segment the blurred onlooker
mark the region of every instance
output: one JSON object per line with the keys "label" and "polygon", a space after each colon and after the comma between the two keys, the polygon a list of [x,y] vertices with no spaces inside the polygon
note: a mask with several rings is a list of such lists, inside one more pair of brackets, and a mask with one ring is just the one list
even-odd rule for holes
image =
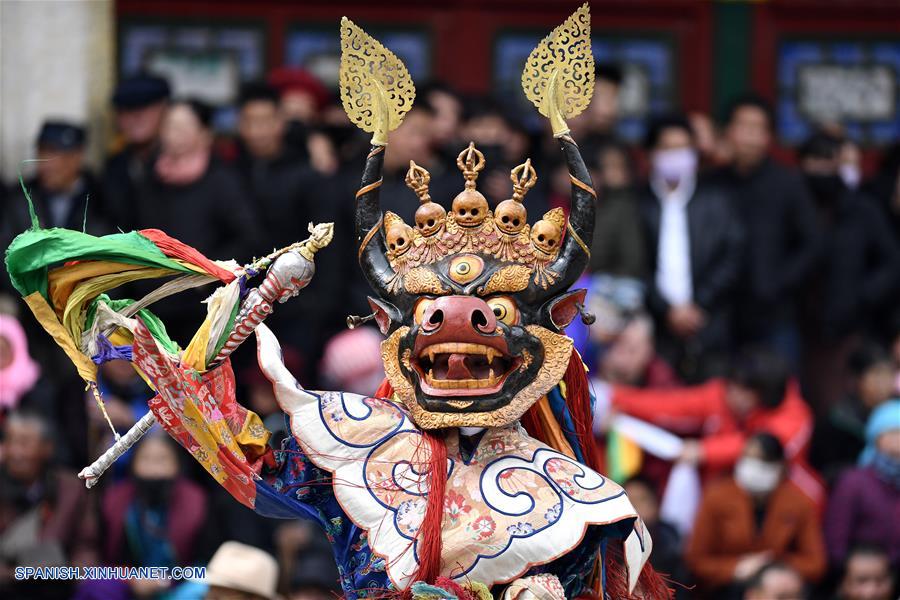
{"label": "blurred onlooker", "polygon": [[798,153],[802,170],[814,198],[820,227],[825,232],[821,265],[816,270],[803,291],[800,321],[804,336],[803,384],[809,400],[819,409],[825,410],[836,402],[841,392],[846,386],[846,356],[855,344],[861,332],[867,328],[870,315],[876,315],[894,297],[900,281],[900,246],[876,206],[866,197],[847,187],[842,180],[840,169],[841,138],[819,131],[805,142]]}
{"label": "blurred onlooker", "polygon": [[332,600],[341,596],[341,588],[338,584],[338,577],[333,558],[330,553],[308,558],[299,565],[290,585],[289,600]]}
{"label": "blurred onlooker", "polygon": [[315,170],[326,175],[333,175],[339,166],[334,146],[328,138],[317,129],[321,114],[329,100],[329,92],[315,76],[302,69],[286,67],[274,70],[269,77],[269,83],[280,93],[280,109],[285,122],[285,142],[307,163]]}
{"label": "blurred onlooker", "polygon": [[838,172],[841,179],[845,186],[851,190],[855,190],[859,188],[862,182],[862,153],[858,144],[851,139],[845,137],[842,140],[838,157]]}
{"label": "blurred onlooker", "polygon": [[4,417],[8,412],[14,410],[28,393],[34,388],[41,374],[41,368],[30,356],[25,332],[18,320],[10,315],[0,314],[0,425],[2,425]]}
{"label": "blurred onlooker", "polygon": [[598,373],[602,380],[609,383],[653,389],[673,387],[679,383],[677,376],[669,365],[657,355],[654,343],[654,327],[652,319],[647,314],[638,314],[628,320],[599,358]]}
{"label": "blurred onlooker", "polygon": [[844,562],[835,600],[896,600],[896,596],[893,592],[895,575],[888,555],[882,548],[871,545],[859,545],[851,549]]}
{"label": "blurred onlooker", "polygon": [[116,126],[123,144],[121,150],[109,157],[105,164],[103,174],[104,193],[110,210],[114,225],[126,230],[135,226],[132,213],[136,194],[149,174],[152,156],[158,149],[161,122],[170,93],[168,82],[160,77],[141,74],[119,81],[112,97]]}
{"label": "blurred onlooker", "polygon": [[[103,195],[97,181],[85,166],[86,131],[83,126],[63,121],[52,120],[43,123],[36,141],[37,148],[36,177],[25,182],[25,186],[32,200],[40,225],[45,228],[62,227],[99,235],[110,232],[104,213]],[[1,242],[5,247],[14,236],[31,227],[31,221],[28,206],[19,187],[7,201]]]}
{"label": "blurred onlooker", "polygon": [[96,524],[86,490],[74,474],[58,468],[53,461],[55,438],[51,423],[40,414],[14,410],[6,419],[0,444],[0,596],[12,598],[69,598],[71,582],[46,580],[16,581],[12,578],[15,566],[87,566],[96,564]]}
{"label": "blurred onlooker", "polygon": [[847,367],[852,380],[843,399],[830,408],[827,413],[816,421],[810,451],[810,462],[824,477],[830,483],[834,483],[835,477],[846,468],[855,464],[865,445],[865,431],[866,423],[872,411],[895,394],[895,373],[893,364],[887,352],[875,343],[869,342],[854,350],[848,358]]}
{"label": "blurred onlooker", "polygon": [[735,467],[733,477],[721,480],[708,486],[704,494],[686,554],[686,562],[703,586],[710,590],[724,589],[744,583],[770,561],[784,562],[799,573],[807,582],[816,582],[824,573],[828,564],[816,505],[786,477],[787,463],[783,447],[775,436],[761,431],[749,438]]}
{"label": "blurred onlooker", "polygon": [[280,536],[279,555],[289,600],[328,600],[341,595],[340,577],[335,563],[331,546],[326,536],[309,522],[297,522],[281,528],[286,535]]}
{"label": "blurred onlooker", "polygon": [[284,67],[272,71],[269,76],[269,83],[281,93],[281,107],[290,127],[299,124],[310,126],[316,122],[320,112],[328,102],[329,95],[327,88],[311,73],[303,69],[292,67]]}
{"label": "blurred onlooker", "polygon": [[864,187],[865,191],[873,197],[883,207],[883,211],[887,216],[895,235],[900,236],[900,140],[888,148],[884,152],[878,172]]}
{"label": "blurred onlooker", "polygon": [[698,177],[698,158],[693,131],[686,117],[673,114],[654,119],[649,125],[645,145],[650,157],[651,171],[649,181],[639,195],[640,208],[646,233],[650,270],[647,286],[647,303],[657,322],[658,349],[686,380],[696,383],[723,373],[726,355],[732,351],[732,330],[734,293],[741,270],[743,233],[729,193],[721,187]]}
{"label": "blurred onlooker", "polygon": [[[804,461],[811,433],[812,416],[795,382],[791,380],[789,367],[784,359],[772,352],[761,350],[745,350],[734,362],[727,377],[713,380],[701,385],[671,389],[645,390],[620,386],[613,386],[612,408],[684,435],[702,436],[700,440],[689,440],[685,442],[681,459],[704,466],[710,472],[721,472],[732,467],[740,456],[747,438],[760,431],[769,431],[777,437],[786,450],[787,458],[791,463]],[[816,491],[803,489],[811,495]]]}
{"label": "blurred onlooker", "polygon": [[695,135],[695,143],[700,160],[701,172],[707,168],[720,166],[729,162],[730,156],[727,144],[723,140],[715,122],[709,114],[698,112],[690,112],[688,118]]}
{"label": "blurred onlooker", "polygon": [[[469,103],[466,113],[466,120],[461,131],[463,143],[474,142],[485,158],[485,166],[479,178],[478,186],[492,207],[511,196],[512,186],[510,179],[510,170],[525,161],[530,148],[528,137],[522,128],[514,122],[500,104],[488,98],[481,98]],[[530,191],[528,197],[529,219],[533,220],[543,213],[541,188]],[[465,147],[461,146],[451,155],[453,168],[455,170],[455,156]],[[546,175],[539,172],[539,177]]]}
{"label": "blurred onlooker", "polygon": [[748,581],[744,595],[742,600],[804,600],[807,596],[804,590],[804,583],[802,578],[796,570],[783,563],[773,562],[764,566]]}
{"label": "blurred onlooker", "polygon": [[[386,211],[390,210],[404,218],[408,222],[413,222],[413,215],[418,205],[415,194],[406,187],[405,176],[412,160],[429,171],[431,175],[429,189],[432,200],[449,210],[453,198],[462,188],[463,180],[455,165],[450,169],[439,160],[432,143],[432,130],[435,114],[428,104],[414,105],[407,113],[399,127],[389,134],[389,142],[390,152],[385,152],[384,163],[384,182],[381,189],[380,197],[382,209]],[[359,184],[356,176],[353,182],[354,187]]]}
{"label": "blurred onlooker", "polygon": [[681,539],[677,529],[672,525],[660,519],[660,499],[654,486],[650,481],[639,476],[626,481],[623,487],[629,499],[646,526],[653,542],[653,550],[650,561],[654,569],[661,573],[678,580],[684,575],[683,570]]}
{"label": "blurred onlooker", "polygon": [[384,379],[384,370],[381,355],[381,343],[383,338],[374,327],[359,327],[341,332],[334,336],[326,345],[320,368],[323,383],[330,389],[346,391],[366,395],[373,395]]}
{"label": "blurred onlooker", "polygon": [[308,162],[296,149],[285,143],[285,118],[275,89],[265,84],[251,83],[242,88],[239,104],[239,153],[235,165],[245,184],[255,211],[259,214],[268,244],[275,247],[283,247],[295,242],[305,234],[306,223],[334,221],[327,207],[331,204],[323,201],[328,191],[323,188],[321,177],[308,167]]}
{"label": "blurred onlooker", "polygon": [[590,270],[614,276],[641,279],[646,275],[647,260],[643,229],[633,186],[633,175],[627,148],[619,143],[608,143],[588,157],[591,168],[591,174],[598,197],[595,229],[590,258]]}
{"label": "blurred onlooker", "polygon": [[206,519],[207,509],[206,493],[199,486],[180,474],[179,460],[176,446],[166,435],[157,431],[147,435],[135,449],[132,461],[132,478],[115,484],[105,492],[102,503],[102,514],[105,526],[104,560],[110,565],[169,567],[194,564],[197,558],[198,540]]}
{"label": "blurred onlooker", "polygon": [[737,314],[739,340],[744,343],[762,343],[773,346],[796,364],[800,352],[796,318],[795,297],[818,259],[821,237],[813,204],[807,189],[799,173],[775,162],[769,155],[773,124],[772,108],[764,101],[754,96],[743,96],[730,106],[725,133],[732,153],[732,163],[715,171],[715,180],[730,190],[735,199],[746,238],[746,246],[738,296]]}
{"label": "blurred onlooker", "polygon": [[455,158],[462,149],[464,145],[462,138],[463,103],[458,94],[449,86],[440,82],[432,82],[418,92],[424,100],[431,108],[434,114],[432,126],[432,133],[433,143],[439,154],[447,165],[455,164]]}
{"label": "blurred onlooker", "polygon": [[825,532],[828,543],[828,554],[832,565],[837,566],[843,564],[851,548],[860,543],[875,544],[888,551],[893,569],[900,569],[900,400],[891,400],[880,405],[871,415],[866,427],[866,447],[860,457],[859,467],[850,470],[841,477],[830,496],[825,525]]}
{"label": "blurred onlooker", "polygon": [[623,70],[620,66],[612,63],[595,63],[594,89],[590,104],[584,112],[569,123],[576,138],[585,148],[596,149],[617,137],[615,130],[619,114],[619,94],[624,78]]}
{"label": "blurred onlooker", "polygon": [[154,165],[154,171],[137,206],[139,227],[155,227],[182,241],[195,247],[209,257],[223,260],[231,258],[247,260],[245,254],[256,250],[259,237],[257,224],[248,206],[248,202],[234,173],[212,156],[212,109],[198,100],[179,100],[170,104],[163,118],[160,153]]}
{"label": "blurred onlooker", "polygon": [[260,549],[234,541],[228,541],[221,545],[215,553],[207,566],[205,583],[208,588],[202,600],[278,600],[277,589],[279,575],[279,567],[274,557]]}

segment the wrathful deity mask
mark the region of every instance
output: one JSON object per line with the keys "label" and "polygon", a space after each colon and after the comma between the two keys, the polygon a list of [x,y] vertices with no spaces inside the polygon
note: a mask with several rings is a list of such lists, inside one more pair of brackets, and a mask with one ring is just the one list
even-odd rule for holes
{"label": "wrathful deity mask", "polygon": [[574,142],[565,137],[560,140],[573,178],[572,214],[568,220],[560,208],[549,211],[533,226],[528,226],[524,197],[538,179],[530,160],[512,170],[513,195],[491,211],[483,195],[477,190],[477,176],[486,164],[474,143],[462,150],[457,161],[465,183],[448,212],[432,201],[428,188],[429,173],[412,161],[405,181],[421,201],[413,228],[392,212],[381,215],[378,195],[384,146],[375,146],[369,156],[356,211],[361,265],[377,296],[368,298],[377,324],[388,337],[381,348],[386,372],[393,389],[418,425],[427,429],[457,426],[503,426],[518,420],[525,411],[563,378],[573,350],[572,340],[561,332],[579,312],[585,291],[567,291],[586,266],[593,225],[594,199],[586,170]]}
{"label": "wrathful deity mask", "polygon": [[395,55],[348,20],[342,22],[341,98],[347,114],[357,126],[374,134],[357,198],[356,219],[360,264],[376,295],[368,299],[376,322],[387,338],[381,347],[386,373],[398,399],[407,407],[413,420],[422,428],[505,426],[512,423],[563,378],[573,352],[573,342],[562,331],[580,312],[585,291],[567,291],[587,266],[594,227],[595,197],[588,171],[563,119],[579,113],[588,104],[594,84],[587,8],[582,8],[536,48],[526,64],[523,80],[525,93],[543,115],[549,118],[566,160],[572,184],[571,210],[567,219],[561,208],[553,209],[529,227],[524,199],[538,179],[530,160],[512,170],[513,194],[492,210],[476,184],[486,160],[472,142],[458,154],[457,165],[462,174],[463,188],[452,200],[450,212],[432,200],[429,190],[430,174],[412,160],[405,180],[420,202],[412,226],[390,211],[382,214],[379,199],[387,132],[399,125],[415,98],[415,88],[405,66]]}

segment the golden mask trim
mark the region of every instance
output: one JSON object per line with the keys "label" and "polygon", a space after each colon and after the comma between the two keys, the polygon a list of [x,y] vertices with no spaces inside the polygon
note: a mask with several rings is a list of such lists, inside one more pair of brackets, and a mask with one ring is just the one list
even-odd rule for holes
{"label": "golden mask trim", "polygon": [[405,274],[403,278],[404,289],[411,294],[420,295],[420,294],[443,295],[450,291],[443,284],[438,276],[432,270],[422,267],[415,267]]}
{"label": "golden mask trim", "polygon": [[528,287],[531,275],[532,269],[522,265],[511,265],[502,268],[492,274],[487,283],[478,289],[478,294],[485,296],[498,293],[513,293],[521,291]]}

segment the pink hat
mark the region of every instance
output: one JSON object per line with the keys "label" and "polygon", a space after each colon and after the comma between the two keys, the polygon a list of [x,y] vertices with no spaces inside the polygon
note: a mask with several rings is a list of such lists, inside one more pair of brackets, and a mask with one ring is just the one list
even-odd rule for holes
{"label": "pink hat", "polygon": [[6,342],[10,354],[9,363],[4,366],[0,363],[0,407],[11,409],[16,407],[21,397],[31,389],[37,381],[40,375],[40,369],[30,356],[28,350],[28,343],[23,328],[16,318],[9,315],[0,314],[0,343]]}
{"label": "pink hat", "polygon": [[326,345],[321,365],[323,375],[331,385],[339,386],[343,390],[370,394],[374,392],[384,375],[380,346],[383,338],[374,328],[360,327],[355,329],[344,331],[334,336]]}

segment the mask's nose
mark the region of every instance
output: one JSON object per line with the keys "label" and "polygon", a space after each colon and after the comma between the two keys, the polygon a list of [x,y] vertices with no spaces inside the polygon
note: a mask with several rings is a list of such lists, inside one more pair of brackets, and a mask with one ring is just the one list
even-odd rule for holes
{"label": "mask's nose", "polygon": [[421,327],[424,333],[434,333],[441,330],[460,331],[474,331],[481,334],[491,334],[495,332],[497,326],[496,317],[485,301],[477,297],[457,295],[440,297],[430,304],[423,314]]}

